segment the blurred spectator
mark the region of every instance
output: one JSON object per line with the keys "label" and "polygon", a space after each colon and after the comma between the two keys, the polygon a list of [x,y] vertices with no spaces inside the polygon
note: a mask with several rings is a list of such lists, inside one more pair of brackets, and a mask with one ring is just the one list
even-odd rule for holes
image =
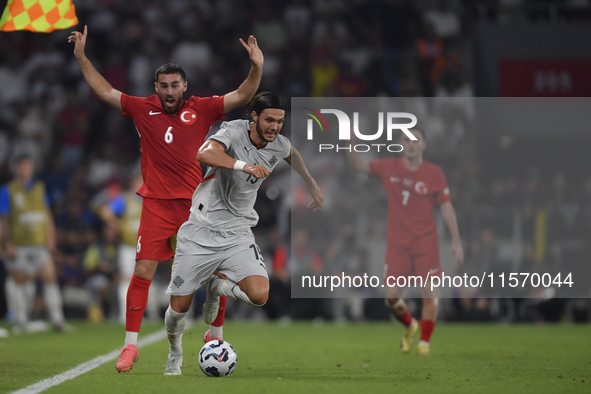
{"label": "blurred spectator", "polygon": [[270,284],[269,297],[264,309],[270,319],[290,319],[292,314],[291,305],[291,278],[288,265],[290,257],[291,250],[289,242],[283,241],[279,231],[275,230],[270,235],[270,240],[269,251],[272,256],[271,270],[269,278]]}
{"label": "blurred spectator", "polygon": [[261,7],[258,19],[253,22],[253,32],[261,49],[264,51],[265,55],[275,53],[280,51],[286,47],[288,39],[286,30],[281,20],[276,17],[277,12],[269,6]]}
{"label": "blurred spectator", "polygon": [[[119,305],[119,321],[125,323],[125,313],[127,292],[135,267],[135,262],[138,228],[139,228],[142,205],[142,198],[136,193],[143,183],[142,175],[137,173],[130,179],[126,188],[112,197],[98,209],[99,215],[106,225],[111,228],[119,234],[121,242],[117,245],[117,271],[119,275],[117,290]],[[157,318],[158,306],[153,305],[158,301],[153,297],[148,303],[147,311],[151,318]]]}
{"label": "blurred spectator", "polygon": [[90,321],[97,322],[104,320],[106,314],[109,318],[113,318],[117,309],[116,294],[114,287],[118,279],[117,256],[117,233],[115,229],[107,225],[102,230],[100,239],[92,244],[86,249],[83,259],[83,264],[86,278],[86,286],[90,291],[90,304],[88,307],[88,317]]}
{"label": "blurred spectator", "polygon": [[433,7],[425,12],[424,16],[425,20],[432,24],[437,35],[439,37],[445,40],[456,38],[461,34],[461,19],[459,11],[459,5],[457,1],[451,0],[436,0]]}
{"label": "blurred spectator", "polygon": [[24,101],[28,93],[27,88],[27,77],[22,67],[21,61],[18,57],[17,54],[10,51],[6,51],[2,53],[4,58],[0,66],[0,86],[3,86],[0,90],[0,103],[7,105]]}
{"label": "blurred spectator", "polygon": [[326,42],[314,48],[312,55],[312,96],[317,97],[325,97],[327,88],[331,86],[337,78],[339,74],[339,70],[336,61],[336,54],[334,50],[335,46],[334,42]]}
{"label": "blurred spectator", "polygon": [[304,0],[295,0],[292,4],[288,4],[285,8],[284,13],[284,18],[289,36],[292,43],[296,44],[301,43],[305,40],[311,25],[311,14],[309,9],[306,5]]}
{"label": "blurred spectator", "polygon": [[31,156],[37,158],[37,160],[44,162],[52,148],[53,138],[53,131],[51,127],[51,116],[46,106],[46,104],[43,100],[40,104],[34,105],[27,108],[23,108],[20,119],[17,125],[18,133],[18,138],[21,142],[30,146]]}
{"label": "blurred spectator", "polygon": [[203,74],[207,74],[212,64],[213,58],[213,54],[210,45],[204,40],[202,31],[199,26],[193,26],[183,35],[185,39],[176,45],[171,54],[172,63],[181,64],[186,72],[187,80],[191,82],[196,83],[203,78]]}
{"label": "blurred spectator", "polygon": [[72,167],[79,163],[83,158],[85,138],[86,137],[89,124],[89,118],[88,109],[80,101],[74,91],[69,91],[67,95],[67,105],[63,111],[58,114],[56,127],[57,129],[58,140],[61,147],[62,154],[68,167]]}
{"label": "blurred spectator", "polygon": [[63,205],[63,201],[70,177],[71,173],[66,166],[63,156],[58,153],[52,156],[49,160],[49,163],[41,176],[46,185],[48,193],[52,202],[53,208],[61,211]]}

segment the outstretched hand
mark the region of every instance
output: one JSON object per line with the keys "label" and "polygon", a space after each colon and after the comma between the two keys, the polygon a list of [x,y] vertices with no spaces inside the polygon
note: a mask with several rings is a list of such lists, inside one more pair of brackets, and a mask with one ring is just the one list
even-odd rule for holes
{"label": "outstretched hand", "polygon": [[459,242],[452,242],[451,247],[451,254],[452,256],[455,260],[458,265],[462,265],[464,260],[464,255],[461,243]]}
{"label": "outstretched hand", "polygon": [[248,39],[248,44],[244,42],[241,38],[239,39],[244,48],[248,51],[251,60],[254,66],[263,67],[264,60],[262,52],[258,46],[256,38],[254,36],[250,35]]}
{"label": "outstretched hand", "polygon": [[313,212],[315,212],[319,210],[319,209],[323,207],[324,196],[320,188],[316,183],[314,186],[310,187],[310,193],[312,197],[314,200],[308,204],[307,203],[307,208],[309,209],[313,209]]}
{"label": "outstretched hand", "polygon": [[85,24],[83,34],[77,31],[72,32],[68,39],[68,43],[75,43],[74,54],[77,58],[84,56],[84,52],[86,43],[87,33],[87,27]]}

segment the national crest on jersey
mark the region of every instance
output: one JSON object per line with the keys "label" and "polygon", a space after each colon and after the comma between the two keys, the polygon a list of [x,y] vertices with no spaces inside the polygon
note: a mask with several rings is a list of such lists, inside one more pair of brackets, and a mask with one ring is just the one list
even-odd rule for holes
{"label": "national crest on jersey", "polygon": [[[241,171],[209,167],[203,181],[194,192],[191,211],[201,223],[213,230],[221,229],[226,230],[255,226],[258,221],[258,215],[254,209],[257,192],[264,179],[258,179],[251,175]],[[220,130],[209,138],[222,145],[229,156],[249,164],[261,165],[272,171],[279,160],[289,157],[291,153],[291,142],[282,135],[278,135],[274,141],[258,147],[250,138],[250,129],[248,120],[236,120],[222,123]]]}
{"label": "national crest on jersey", "polygon": [[181,111],[179,116],[181,121],[187,125],[191,125],[195,123],[197,119],[197,115],[195,110],[189,108]]}

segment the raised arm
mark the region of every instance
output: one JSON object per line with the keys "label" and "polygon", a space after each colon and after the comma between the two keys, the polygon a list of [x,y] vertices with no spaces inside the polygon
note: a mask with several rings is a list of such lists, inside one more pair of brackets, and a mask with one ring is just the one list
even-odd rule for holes
{"label": "raised arm", "polygon": [[90,61],[86,56],[84,51],[87,37],[87,26],[85,26],[83,34],[76,31],[72,32],[70,37],[68,39],[68,43],[75,43],[74,53],[79,63],[85,79],[96,95],[102,100],[108,104],[122,111],[121,100],[122,93],[111,86],[96,70]]}
{"label": "raised arm", "polygon": [[347,159],[351,168],[355,171],[361,173],[370,174],[370,166],[368,162],[364,160],[363,160],[359,157],[358,153],[353,150],[352,152],[347,155]]}
{"label": "raised arm", "polygon": [[262,51],[259,48],[255,37],[251,35],[248,39],[248,45],[241,39],[239,40],[248,52],[252,63],[252,67],[246,80],[239,86],[237,90],[231,92],[225,95],[224,100],[224,112],[226,113],[234,109],[247,104],[252,98],[258,89],[262,75],[263,61],[264,63]]}
{"label": "raised arm", "polygon": [[290,156],[284,160],[299,174],[309,187],[310,193],[314,201],[310,202],[307,206],[308,208],[313,209],[313,213],[317,211],[323,207],[323,203],[324,197],[320,188],[314,179],[309,173],[305,164],[301,156],[297,150],[292,147]]}
{"label": "raised arm", "polygon": [[198,161],[211,167],[224,168],[234,170],[240,170],[245,173],[253,175],[256,179],[264,178],[270,175],[270,171],[263,166],[259,165],[254,165],[242,162],[231,157],[225,153],[225,148],[222,144],[212,140],[207,140],[201,147],[198,152],[196,157]]}
{"label": "raised arm", "polygon": [[450,232],[452,237],[451,251],[452,257],[454,257],[457,264],[462,265],[464,258],[459,231],[456,218],[455,211],[451,202],[447,201],[441,205],[442,214]]}

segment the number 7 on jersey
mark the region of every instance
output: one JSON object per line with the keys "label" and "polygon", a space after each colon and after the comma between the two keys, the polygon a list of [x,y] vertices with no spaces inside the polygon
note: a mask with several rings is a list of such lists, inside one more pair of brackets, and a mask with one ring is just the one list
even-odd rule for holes
{"label": "number 7 on jersey", "polygon": [[403,198],[402,205],[405,206],[406,206],[410,195],[410,192],[407,190],[403,190],[402,192]]}

